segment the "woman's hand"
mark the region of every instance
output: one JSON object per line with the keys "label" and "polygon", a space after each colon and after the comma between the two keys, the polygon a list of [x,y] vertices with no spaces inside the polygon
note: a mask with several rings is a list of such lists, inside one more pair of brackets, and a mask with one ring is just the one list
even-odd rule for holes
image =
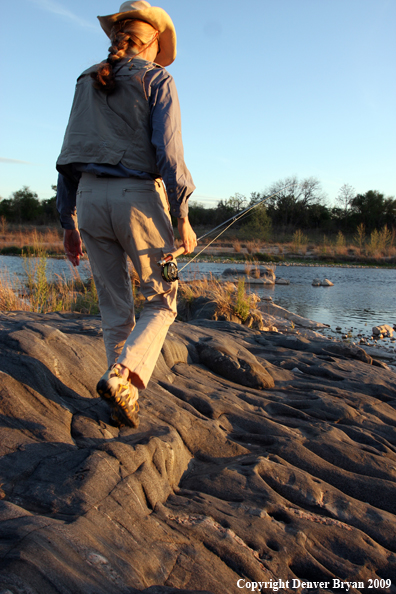
{"label": "woman's hand", "polygon": [[64,243],[65,253],[70,262],[75,266],[78,266],[80,258],[83,256],[82,247],[82,243],[79,231],[77,230],[72,230],[64,229]]}
{"label": "woman's hand", "polygon": [[178,218],[178,230],[185,249],[185,254],[192,253],[197,245],[196,235],[192,228],[187,216],[183,218]]}

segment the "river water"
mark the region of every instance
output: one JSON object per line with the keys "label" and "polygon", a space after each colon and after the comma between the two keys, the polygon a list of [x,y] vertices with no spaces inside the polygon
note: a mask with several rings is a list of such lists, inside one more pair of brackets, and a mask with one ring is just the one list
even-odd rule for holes
{"label": "river water", "polygon": [[[339,326],[345,334],[353,328],[353,334],[361,332],[365,335],[369,335],[373,326],[384,324],[396,325],[396,269],[339,267],[311,266],[286,266],[278,265],[275,271],[277,278],[285,278],[290,280],[290,285],[261,286],[254,284],[250,288],[260,296],[271,296],[274,303],[304,317],[329,325],[334,330]],[[245,264],[207,263],[197,263],[193,262],[180,274],[183,279],[197,278],[211,274],[216,278],[221,278],[225,269],[230,267],[245,270]],[[0,271],[8,270],[10,275],[16,274],[21,280],[26,276],[24,259],[17,256],[0,256]],[[49,278],[59,275],[70,278],[73,273],[72,266],[63,259],[47,259],[47,274]],[[87,261],[83,260],[77,270],[83,280],[90,277],[90,268]],[[317,277],[321,279],[327,278],[335,284],[331,287],[312,287],[312,280]],[[179,268],[183,268],[185,263],[179,262]]]}
{"label": "river water", "polygon": [[[311,266],[278,266],[275,271],[276,277],[290,280],[290,285],[279,285],[269,286],[252,284],[250,289],[260,296],[271,296],[274,303],[292,312],[312,320],[329,325],[334,331],[338,326],[346,333],[353,328],[354,334],[361,332],[365,335],[371,334],[372,327],[383,324],[396,324],[396,269]],[[192,277],[210,273],[215,277],[220,277],[226,268],[236,268],[242,271],[246,269],[244,264],[193,263],[183,272]],[[328,279],[335,284],[331,287],[312,287],[313,278]]]}
{"label": "river water", "polygon": [[[63,258],[46,258],[46,268],[47,278],[49,281],[54,280],[58,277],[68,279],[72,278],[74,274],[79,274],[82,280],[86,280],[90,277],[91,273],[89,262],[85,259],[81,261],[79,267],[74,269],[70,262]],[[0,272],[7,273],[12,277],[14,275],[23,281],[27,276],[26,272],[27,260],[20,256],[4,256],[0,255]],[[29,260],[32,270],[38,265],[39,258],[31,257]]]}

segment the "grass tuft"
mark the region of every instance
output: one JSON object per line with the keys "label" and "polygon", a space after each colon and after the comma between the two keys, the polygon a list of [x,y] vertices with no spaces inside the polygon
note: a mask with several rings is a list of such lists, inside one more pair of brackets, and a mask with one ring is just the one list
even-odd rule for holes
{"label": "grass tuft", "polygon": [[251,309],[254,308],[255,300],[253,296],[247,294],[245,286],[245,282],[244,278],[238,280],[237,286],[233,282],[222,283],[212,277],[195,281],[191,283],[179,282],[179,294],[180,314],[188,318],[189,313],[194,300],[200,297],[206,297],[210,303],[215,304],[215,310],[214,319],[222,319],[231,320],[235,315],[244,323],[249,316]]}

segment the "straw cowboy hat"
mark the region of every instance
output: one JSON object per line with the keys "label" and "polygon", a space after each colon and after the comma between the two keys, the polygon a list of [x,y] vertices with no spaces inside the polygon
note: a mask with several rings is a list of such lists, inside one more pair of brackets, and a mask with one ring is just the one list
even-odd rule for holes
{"label": "straw cowboy hat", "polygon": [[168,14],[161,8],[157,7],[152,7],[146,0],[125,1],[120,7],[119,12],[108,16],[98,16],[99,21],[107,36],[110,37],[112,26],[119,21],[129,19],[135,19],[147,22],[159,31],[159,39],[160,51],[154,61],[163,66],[168,66],[175,60],[176,54],[176,32],[172,21]]}

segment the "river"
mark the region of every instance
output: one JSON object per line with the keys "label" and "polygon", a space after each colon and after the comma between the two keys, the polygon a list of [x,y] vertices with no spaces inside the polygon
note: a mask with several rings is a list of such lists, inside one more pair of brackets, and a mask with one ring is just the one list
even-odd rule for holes
{"label": "river", "polygon": [[[274,303],[294,313],[330,326],[333,331],[339,326],[344,334],[353,329],[353,334],[362,333],[366,336],[371,334],[372,327],[383,324],[396,324],[396,269],[324,266],[294,266],[278,265],[275,271],[276,277],[290,280],[290,285],[261,286],[254,284],[250,288],[260,296],[271,296]],[[224,270],[231,267],[245,270],[245,264],[192,263],[189,267],[189,276],[196,277],[210,273],[215,277],[221,276]],[[317,277],[321,279],[327,278],[335,284],[331,287],[314,287],[311,282]]]}
{"label": "river", "polygon": [[[255,284],[250,288],[260,296],[271,296],[274,303],[304,317],[329,325],[333,331],[339,326],[345,334],[352,329],[354,335],[361,332],[366,336],[371,334],[371,327],[382,324],[396,324],[396,269],[324,266],[292,266],[278,265],[275,271],[277,278],[285,278],[290,280],[290,285],[260,286]],[[245,264],[207,263],[197,263],[193,262],[181,274],[182,279],[197,278],[211,274],[216,278],[221,277],[225,269],[231,267],[245,270]],[[26,275],[23,258],[15,256],[0,256],[0,270],[6,270],[22,279]],[[47,259],[47,272],[49,277],[60,275],[69,278],[72,274],[72,266],[63,259]],[[312,280],[317,277],[321,279],[327,278],[335,284],[331,287],[312,287]],[[87,261],[83,259],[78,270],[84,280],[90,276],[90,268]],[[183,267],[184,263],[180,262],[179,267]]]}

